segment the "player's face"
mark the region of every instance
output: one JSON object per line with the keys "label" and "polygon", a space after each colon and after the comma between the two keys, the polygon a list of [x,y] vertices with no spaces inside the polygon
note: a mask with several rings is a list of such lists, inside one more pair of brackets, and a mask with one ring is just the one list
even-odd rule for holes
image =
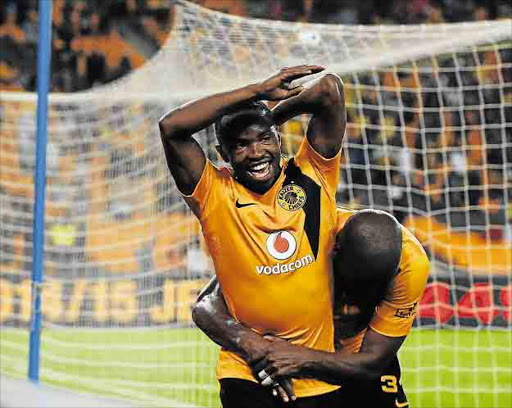
{"label": "player's face", "polygon": [[232,140],[228,142],[226,148],[229,160],[233,168],[235,178],[242,184],[251,190],[261,194],[265,192],[272,186],[279,176],[281,171],[280,161],[281,153],[279,135],[275,127],[270,127],[260,124],[251,125],[238,135],[234,136]]}

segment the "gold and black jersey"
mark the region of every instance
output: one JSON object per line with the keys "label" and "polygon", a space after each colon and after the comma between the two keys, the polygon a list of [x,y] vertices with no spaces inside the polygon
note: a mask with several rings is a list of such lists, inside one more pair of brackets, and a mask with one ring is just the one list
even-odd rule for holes
{"label": "gold and black jersey", "polygon": [[[385,298],[378,306],[375,313],[368,326],[381,334],[391,337],[397,337],[406,336],[410,331],[417,313],[418,306],[426,286],[429,274],[430,263],[422,246],[410,231],[402,226],[402,253],[398,272],[393,281],[391,289]],[[366,330],[363,331],[352,337],[338,340],[343,349],[354,352],[359,350]],[[337,209],[338,226],[336,230],[341,230],[346,222],[356,211],[344,209]],[[337,309],[343,310],[343,307]]]}
{"label": "gold and black jersey", "polygon": [[[299,345],[326,351],[333,351],[333,327],[331,273],[331,253],[337,224],[335,194],[338,182],[341,152],[333,159],[326,159],[316,152],[305,137],[296,157],[282,160],[283,170],[273,187],[263,195],[256,194],[238,183],[227,168],[218,168],[208,161],[194,194],[184,197],[200,220],[204,237],[212,258],[217,276],[230,312],[240,322],[261,334],[269,333]],[[255,381],[248,366],[237,354],[221,350],[217,370],[218,378],[240,378]],[[334,390],[337,386],[310,379],[293,381],[297,397],[318,395]]]}

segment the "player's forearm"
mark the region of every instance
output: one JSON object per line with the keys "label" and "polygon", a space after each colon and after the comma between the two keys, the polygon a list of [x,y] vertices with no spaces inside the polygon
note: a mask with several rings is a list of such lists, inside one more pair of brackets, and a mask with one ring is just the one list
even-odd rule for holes
{"label": "player's forearm", "polygon": [[354,354],[346,353],[333,353],[321,352],[314,350],[310,350],[309,356],[301,367],[301,374],[310,377],[316,378],[328,382],[337,384],[346,379],[356,379],[367,380],[376,378],[380,376],[383,368],[387,367],[392,358],[394,357],[405,340],[405,336],[399,337],[391,337],[383,335],[369,328],[366,333],[360,351]]}
{"label": "player's forearm", "polygon": [[273,118],[276,124],[280,125],[290,119],[300,114],[307,113],[315,114],[325,109],[338,109],[344,106],[343,89],[343,84],[340,77],[335,74],[327,74],[322,77],[303,85],[305,89],[296,96],[281,102],[273,109]]}
{"label": "player's forearm", "polygon": [[256,333],[239,322],[230,315],[220,291],[217,286],[214,290],[202,294],[192,309],[192,318],[196,325],[214,342],[225,349],[236,353],[247,361],[252,358],[256,350],[268,342],[259,334]]}
{"label": "player's forearm", "polygon": [[372,380],[379,377],[383,368],[389,360],[384,359],[377,355],[366,353],[355,354],[345,353],[332,353],[316,351],[312,350],[308,358],[301,367],[299,371],[299,377],[313,378],[333,384],[341,384],[348,379]]}
{"label": "player's forearm", "polygon": [[207,296],[193,306],[192,317],[194,322],[211,340],[220,346],[228,350],[237,352],[237,339],[240,335],[239,330],[239,323],[228,314],[219,312],[220,305],[215,306],[210,300],[208,296]]}
{"label": "player's forearm", "polygon": [[258,100],[259,96],[259,89],[257,84],[253,84],[230,91],[216,94],[190,102],[170,111],[160,119],[159,124],[162,138],[167,139],[190,137],[194,134],[212,124],[226,113],[230,109],[241,103]]}
{"label": "player's forearm", "polygon": [[370,380],[379,377],[382,371],[396,354],[406,337],[390,337],[379,334],[370,328],[366,333],[361,349],[358,354],[340,353],[333,353],[311,349],[293,345],[281,339],[271,338],[272,344],[261,359],[253,362],[252,367],[256,373],[273,373],[274,377],[312,378],[335,384],[339,384],[348,379]]}

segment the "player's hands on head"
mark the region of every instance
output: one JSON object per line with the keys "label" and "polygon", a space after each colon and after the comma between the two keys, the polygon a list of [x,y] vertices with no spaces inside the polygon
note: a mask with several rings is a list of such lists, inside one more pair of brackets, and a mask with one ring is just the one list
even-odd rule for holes
{"label": "player's hands on head", "polygon": [[276,74],[263,81],[258,85],[260,89],[259,94],[261,100],[270,100],[275,101],[284,100],[299,94],[303,88],[302,86],[298,86],[292,87],[291,82],[297,79],[323,71],[325,68],[318,65],[299,65],[301,66],[288,67],[284,67]]}

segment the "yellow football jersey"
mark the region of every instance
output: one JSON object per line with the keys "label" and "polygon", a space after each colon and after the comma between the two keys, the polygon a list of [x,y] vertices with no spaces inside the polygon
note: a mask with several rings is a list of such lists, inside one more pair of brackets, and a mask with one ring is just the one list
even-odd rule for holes
{"label": "yellow football jersey", "polygon": [[[208,161],[195,191],[185,199],[199,219],[229,311],[238,321],[262,334],[273,334],[295,344],[326,351],[334,351],[332,302],[331,255],[336,229],[336,208],[335,193],[338,182],[341,152],[333,159],[326,159],[316,152],[305,138],[295,158],[282,160],[283,170],[273,187],[262,195],[252,192],[237,182],[227,168],[218,168]],[[217,367],[217,378],[238,378],[256,381],[246,363],[236,354],[221,350]],[[319,395],[333,390],[339,387],[314,380],[293,380],[297,397]]]}
{"label": "yellow football jersey", "polygon": [[[402,252],[399,267],[399,271],[393,281],[392,287],[384,301],[379,304],[373,317],[369,324],[372,329],[385,336],[394,337],[406,336],[410,331],[417,312],[418,306],[427,283],[430,266],[429,260],[422,246],[410,231],[402,226]],[[352,337],[338,340],[344,351],[359,352],[366,329]],[[338,231],[356,211],[344,209],[338,209]]]}

